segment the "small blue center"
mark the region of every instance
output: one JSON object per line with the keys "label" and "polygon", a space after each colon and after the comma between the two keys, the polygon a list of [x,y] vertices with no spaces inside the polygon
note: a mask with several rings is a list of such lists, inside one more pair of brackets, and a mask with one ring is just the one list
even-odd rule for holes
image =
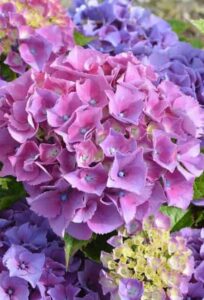
{"label": "small blue center", "polygon": [[119,197],[124,197],[126,193],[124,192],[126,191],[119,191],[118,195],[119,193]]}
{"label": "small blue center", "polygon": [[36,50],[33,48],[32,47],[30,51],[34,56],[36,54]]}
{"label": "small blue center", "polygon": [[8,288],[7,293],[10,297],[11,296],[15,293],[14,292],[13,288]]}
{"label": "small blue center", "polygon": [[95,99],[91,99],[89,102],[90,105],[95,106],[97,102],[96,101]]}
{"label": "small blue center", "polygon": [[80,131],[80,133],[84,135],[87,131],[87,129],[85,128],[81,128]]}
{"label": "small blue center", "polygon": [[23,270],[27,269],[27,264],[26,266],[25,262],[21,262],[19,267],[22,271]]}
{"label": "small blue center", "polygon": [[123,171],[119,171],[118,173],[118,177],[122,178],[125,177],[125,172]]}
{"label": "small blue center", "polygon": [[67,115],[63,115],[62,119],[63,117],[63,121],[67,121],[69,118],[69,116]]}
{"label": "small blue center", "polygon": [[85,179],[87,182],[91,182],[93,179],[93,177],[91,175],[87,174],[85,175]]}
{"label": "small blue center", "polygon": [[63,202],[68,200],[68,198],[67,193],[62,193],[60,196],[61,201],[63,201]]}
{"label": "small blue center", "polygon": [[124,112],[120,112],[119,115],[119,117],[124,118],[125,115]]}
{"label": "small blue center", "polygon": [[50,156],[52,157],[56,157],[58,154],[58,149],[52,149],[50,152]]}
{"label": "small blue center", "polygon": [[169,188],[170,186],[171,185],[169,180],[166,180],[166,187]]}

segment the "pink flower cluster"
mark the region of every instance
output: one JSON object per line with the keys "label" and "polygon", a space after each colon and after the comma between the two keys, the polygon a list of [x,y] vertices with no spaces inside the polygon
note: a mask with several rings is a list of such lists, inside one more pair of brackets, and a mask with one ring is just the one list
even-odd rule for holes
{"label": "pink flower cluster", "polygon": [[28,65],[38,70],[42,70],[48,60],[50,60],[58,53],[66,52],[67,50],[73,46],[73,26],[72,22],[60,4],[60,0],[27,0],[23,1],[19,0],[14,0],[10,1],[1,1],[0,8],[0,35],[1,41],[0,50],[0,54],[6,57],[5,62],[13,71],[20,74],[24,73]]}
{"label": "pink flower cluster", "polygon": [[13,175],[23,182],[29,194],[28,201],[32,210],[48,219],[55,233],[62,235],[66,232],[79,239],[89,239],[93,232],[101,234],[110,232],[125,224],[130,225],[157,211],[162,203],[166,203],[185,209],[192,199],[194,178],[201,175],[204,165],[204,156],[200,152],[200,138],[203,133],[204,113],[198,102],[190,96],[185,95],[172,83],[168,81],[157,82],[157,76],[150,67],[143,66],[131,53],[121,54],[114,57],[102,54],[94,50],[86,49],[76,46],[66,55],[60,56],[42,71],[30,70],[19,78],[0,88],[0,103],[1,107],[0,122],[0,144],[1,148],[0,159],[4,165],[0,176]]}

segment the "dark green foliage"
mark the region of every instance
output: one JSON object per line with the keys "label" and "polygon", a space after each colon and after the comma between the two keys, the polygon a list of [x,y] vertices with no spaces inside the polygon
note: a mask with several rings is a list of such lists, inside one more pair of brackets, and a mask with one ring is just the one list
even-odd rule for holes
{"label": "dark green foliage", "polygon": [[3,210],[9,208],[13,204],[21,199],[26,196],[26,193],[25,192],[22,184],[18,182],[12,177],[7,177],[5,178],[0,178],[0,210]]}

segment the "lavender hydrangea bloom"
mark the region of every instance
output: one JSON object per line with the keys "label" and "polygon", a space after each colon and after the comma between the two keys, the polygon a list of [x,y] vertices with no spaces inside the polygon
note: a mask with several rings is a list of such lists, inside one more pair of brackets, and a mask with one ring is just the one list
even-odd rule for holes
{"label": "lavender hydrangea bloom", "polygon": [[196,98],[203,104],[204,102],[204,88],[203,83],[204,77],[203,73],[204,63],[204,51],[193,48],[190,44],[183,42],[179,42],[176,35],[165,21],[156,16],[146,9],[134,6],[131,1],[125,0],[107,0],[103,1],[93,0],[84,0],[82,1],[73,1],[73,5],[70,11],[70,15],[80,31],[89,36],[97,37],[94,41],[90,42],[89,47],[94,48],[106,53],[115,54],[122,52],[131,51],[140,59],[145,63],[151,63],[159,74],[159,78],[165,78],[171,80],[179,86],[183,92]]}
{"label": "lavender hydrangea bloom", "polygon": [[91,42],[89,46],[104,52],[115,54],[125,51],[133,51],[134,54],[139,56],[150,55],[155,47],[165,48],[176,43],[178,39],[175,33],[171,29],[167,22],[154,15],[149,11],[139,7],[134,7],[129,0],[107,0],[100,2],[96,0],[94,1],[85,0],[76,3],[73,0],[73,6],[70,11],[74,22],[85,35],[98,36],[97,40]]}
{"label": "lavender hydrangea bloom", "polygon": [[[99,284],[99,274],[101,270],[101,265],[84,258],[83,254],[77,253],[70,261],[69,270],[66,272],[65,263],[64,244],[52,231],[46,220],[34,214],[24,202],[14,205],[11,209],[0,212],[0,299],[11,300],[39,300],[43,299],[56,300],[63,300],[67,298],[71,300],[89,299],[96,300],[109,300],[109,296],[103,296],[101,287]],[[38,239],[37,234],[40,234]]]}
{"label": "lavender hydrangea bloom", "polygon": [[203,299],[204,297],[204,229],[196,229],[186,228],[181,230],[181,234],[184,236],[187,241],[187,245],[191,250],[193,254],[195,263],[195,266],[194,271],[189,284],[188,297],[191,299]]}
{"label": "lavender hydrangea bloom", "polygon": [[154,66],[155,70],[160,74],[161,78],[167,78],[177,84],[185,94],[190,95],[198,99],[201,104],[204,104],[204,88],[203,83],[204,77],[203,73],[204,61],[204,54],[203,50],[198,49],[194,48],[189,44],[184,42],[179,42],[172,46],[165,49],[166,50],[157,49],[149,56],[148,61],[150,63]]}

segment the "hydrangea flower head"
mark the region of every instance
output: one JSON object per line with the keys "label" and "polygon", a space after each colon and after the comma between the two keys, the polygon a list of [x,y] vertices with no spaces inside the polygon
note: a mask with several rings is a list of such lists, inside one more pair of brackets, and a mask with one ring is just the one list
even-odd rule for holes
{"label": "hydrangea flower head", "polygon": [[107,53],[112,53],[116,54],[120,52],[131,51],[137,55],[149,55],[155,46],[161,48],[165,48],[176,43],[178,39],[175,33],[171,29],[170,25],[160,18],[150,13],[151,12],[140,7],[135,7],[132,3],[132,1],[126,0],[113,0],[115,1],[108,0],[102,1],[82,0],[84,1],[77,2],[73,1],[73,6],[70,10],[70,15],[71,13],[74,22],[85,35],[97,36],[98,38],[90,43],[90,46]]}
{"label": "hydrangea flower head", "polygon": [[200,138],[203,134],[204,111],[196,100],[182,93],[177,86],[165,79],[158,84],[157,76],[151,67],[143,65],[130,53],[117,55],[113,57],[94,50],[76,46],[67,54],[59,57],[50,63],[45,71],[30,70],[14,81],[0,88],[2,113],[0,119],[2,126],[0,137],[7,136],[9,143],[0,154],[0,160],[3,164],[1,175],[12,175],[24,184],[29,195],[28,201],[32,209],[38,214],[48,219],[55,233],[62,236],[66,232],[79,239],[89,239],[93,232],[101,234],[111,232],[124,224],[128,225],[135,221],[142,222],[143,218],[155,213],[162,203],[167,203],[184,209],[188,207],[193,197],[193,184],[196,177],[200,176],[204,168],[204,156],[200,151]]}
{"label": "hydrangea flower head", "polygon": [[58,0],[44,1],[46,0],[34,1],[27,0],[25,1],[16,0],[11,1],[3,0],[0,5],[0,31],[1,45],[0,49],[1,59],[15,72],[21,74],[25,72],[27,65],[31,66],[38,69],[42,69],[50,58],[51,60],[51,53],[54,55],[64,52],[73,46],[73,25],[64,8],[63,8]]}
{"label": "hydrangea flower head", "polygon": [[103,287],[104,293],[110,292],[112,299],[118,294],[121,299],[131,300],[132,299],[138,300],[161,299],[182,299],[187,293],[187,286],[193,271],[194,262],[191,250],[187,247],[185,238],[178,234],[170,234],[169,222],[165,216],[159,214],[154,218],[149,219],[144,222],[143,230],[137,234],[128,237],[124,231],[123,234],[111,239],[110,242],[114,247],[112,254],[103,253],[101,258],[106,271],[101,271],[101,283]]}
{"label": "hydrangea flower head", "polygon": [[70,10],[70,15],[80,31],[86,35],[95,37],[94,41],[90,42],[89,47],[94,48],[103,52],[112,54],[116,54],[121,52],[132,51],[134,55],[145,63],[153,65],[155,70],[159,73],[160,80],[165,78],[171,80],[179,86],[183,92],[196,98],[203,104],[204,100],[203,72],[204,60],[203,50],[193,48],[189,43],[178,41],[178,37],[172,30],[169,24],[162,19],[156,16],[146,9],[134,5],[133,1],[125,0],[107,0],[103,1],[93,0],[84,0],[80,1],[72,1],[74,6]]}
{"label": "hydrangea flower head", "polygon": [[[38,1],[34,0],[28,0],[24,1],[18,0],[12,0],[8,3],[10,3],[14,5],[16,9],[16,13],[20,15],[23,14],[24,17],[28,25],[35,28],[39,28],[42,26],[53,24],[62,25],[66,25],[67,19],[66,13],[65,11],[58,0],[52,0],[48,1],[42,0]],[[9,2],[6,0],[2,0],[1,3],[7,3]]]}

